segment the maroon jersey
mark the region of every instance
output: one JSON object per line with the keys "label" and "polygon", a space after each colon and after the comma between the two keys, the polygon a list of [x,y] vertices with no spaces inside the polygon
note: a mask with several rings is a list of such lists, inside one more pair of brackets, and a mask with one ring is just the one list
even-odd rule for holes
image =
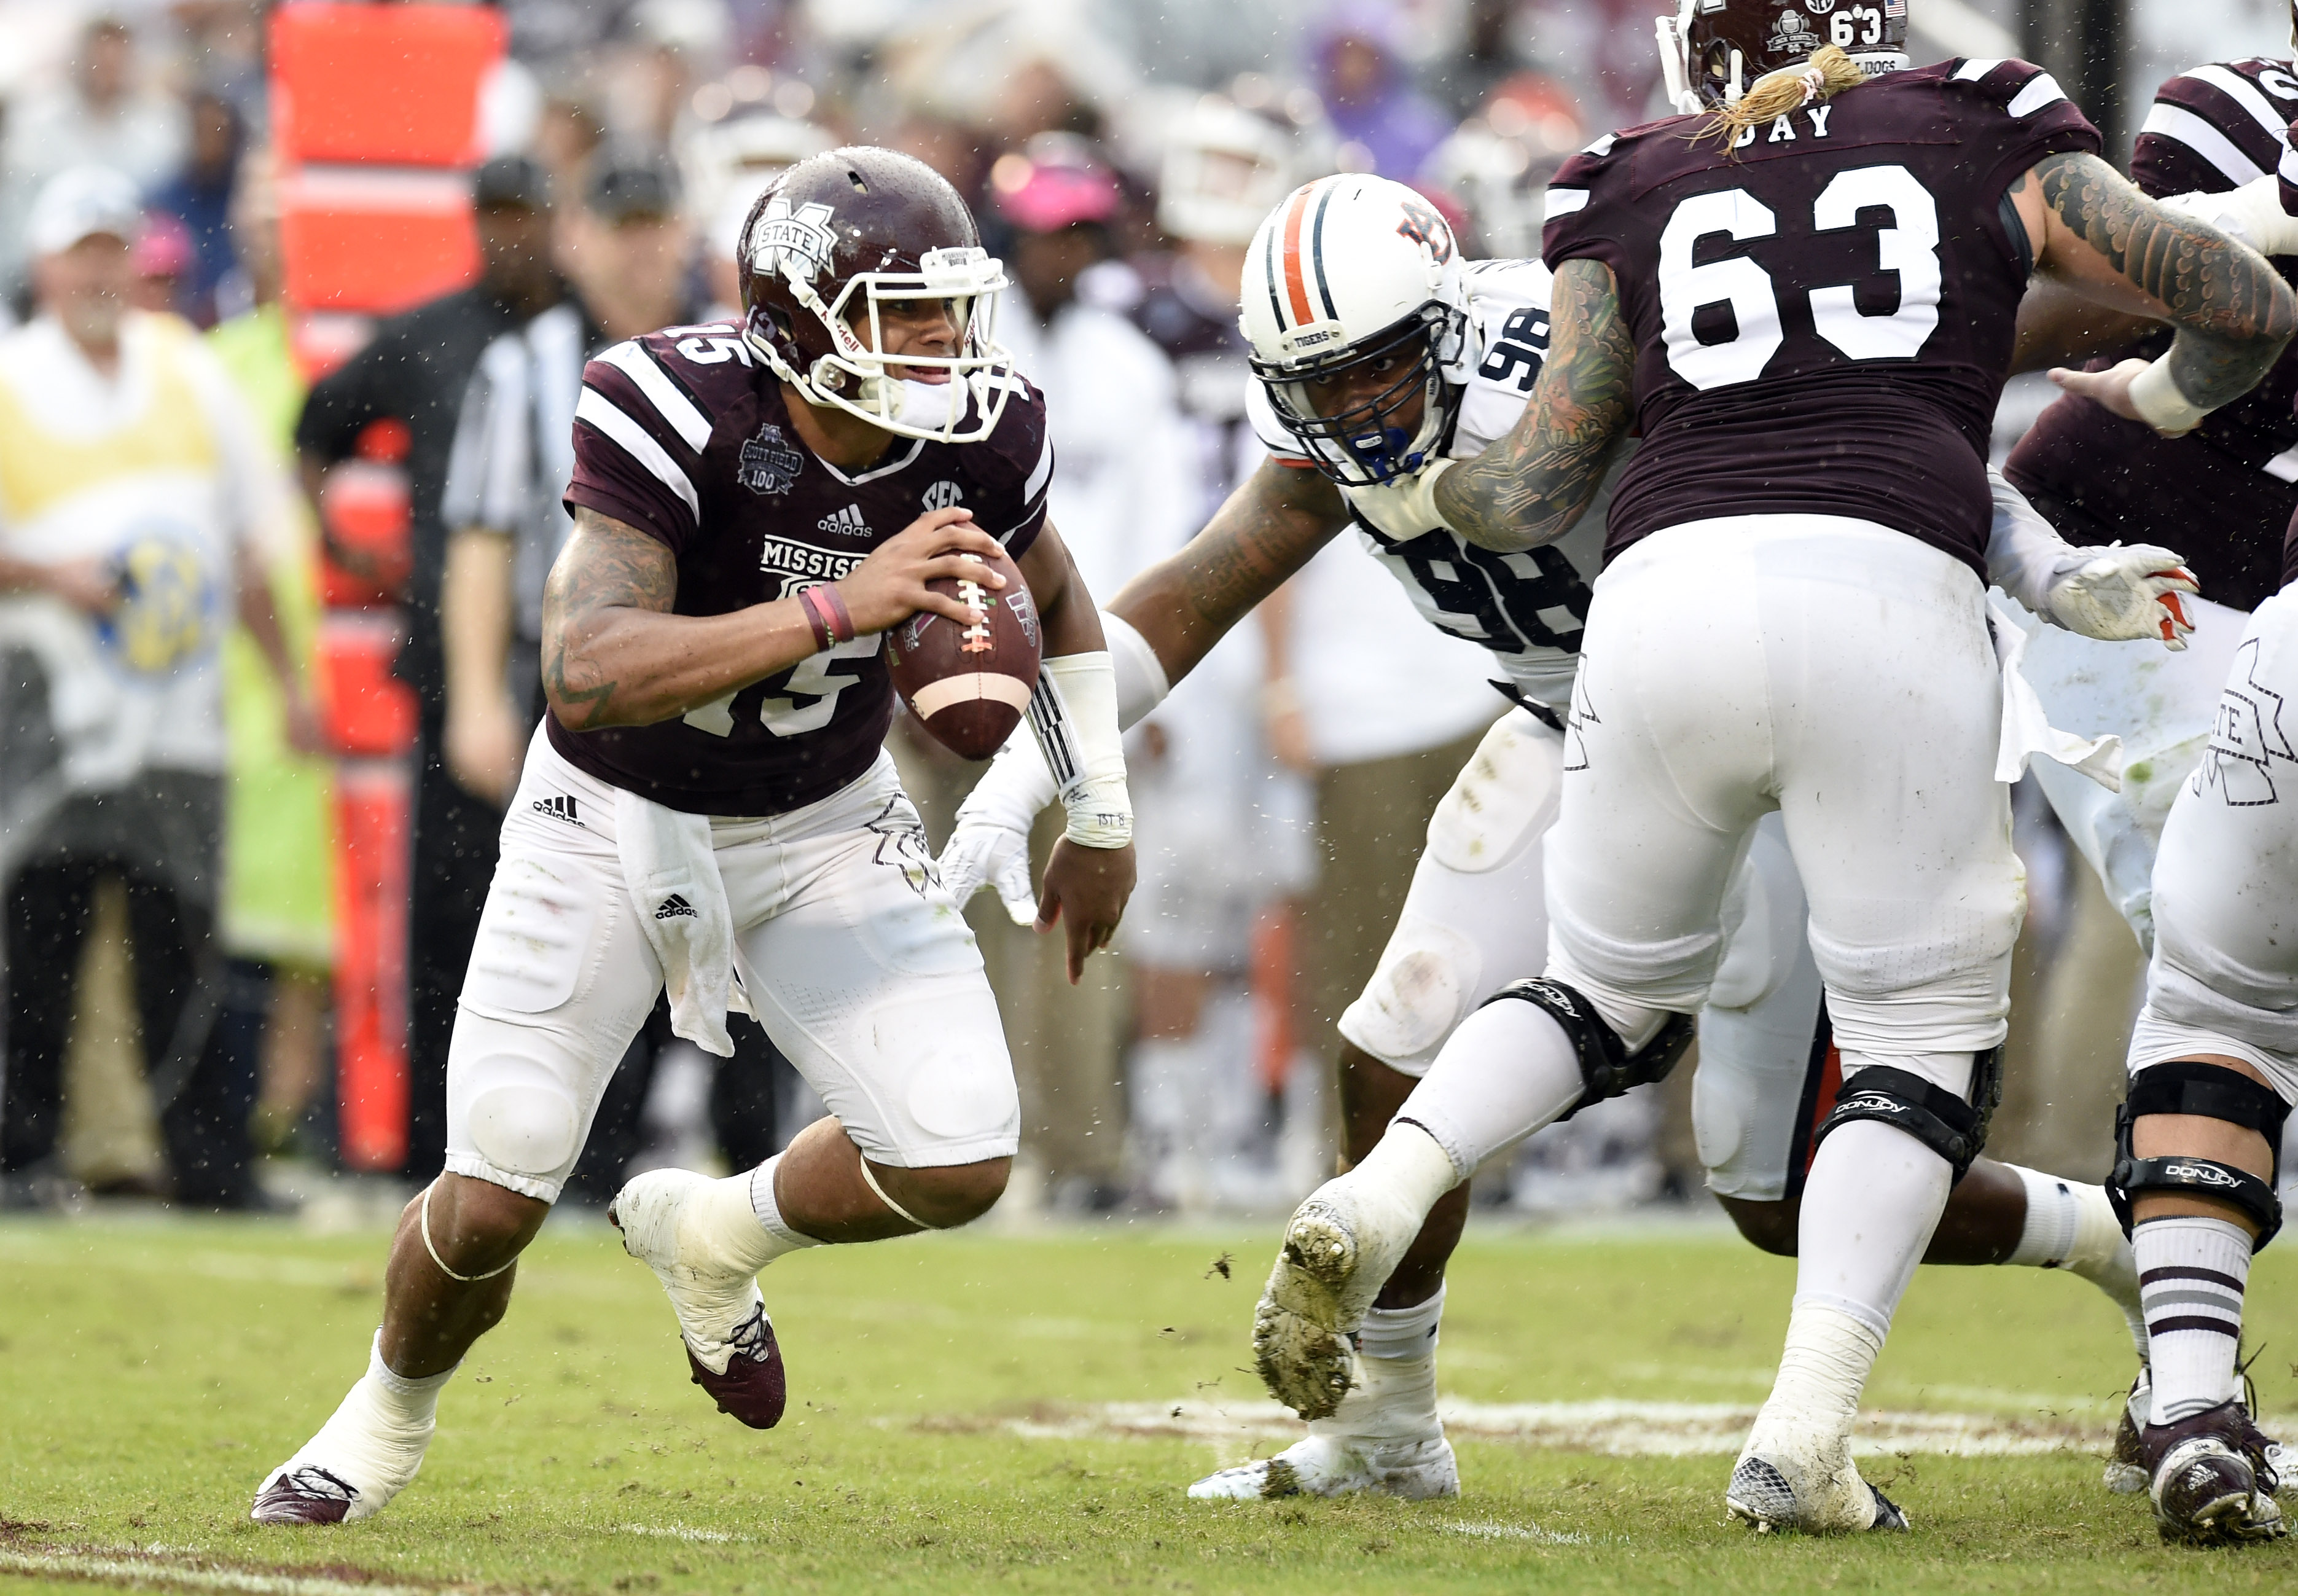
{"label": "maroon jersey", "polygon": [[1676,117],[1598,140],[1558,171],[1549,190],[1544,257],[1552,269],[1580,257],[1608,265],[1637,350],[1634,399],[1643,444],[1621,475],[1610,511],[1607,558],[1655,530],[1704,518],[1752,513],[1811,513],[1862,518],[1906,532],[1983,570],[1992,508],[1985,468],[1992,414],[2013,349],[2015,313],[2029,269],[2026,242],[2005,203],[2010,182],[2049,153],[2098,149],[2098,135],[2046,74],[2024,62],[1977,60],[1901,70],[1749,130],[1733,149],[1697,135],[1706,117]]}
{"label": "maroon jersey", "polygon": [[[2064,395],[2045,410],[2006,462],[2005,474],[2070,542],[2151,542],[2177,548],[2198,575],[2205,597],[2247,611],[2280,586],[2280,538],[2298,503],[2298,352],[2287,351],[2261,383],[2179,438],[2164,438],[2145,425],[2117,417],[2093,400]],[[2274,171],[2287,147],[2283,130],[2298,111],[2298,81],[2286,61],[2253,59],[2198,67],[2163,84],[2136,141],[2130,176],[2143,191],[2155,196],[2231,190]],[[2152,360],[2170,346],[2166,329],[2142,341],[2130,352]],[[2298,262],[2277,261],[2286,278],[2298,285]]]}
{"label": "maroon jersey", "polygon": [[[872,550],[933,508],[963,507],[1018,560],[1042,528],[1053,462],[1041,394],[1021,379],[992,434],[963,446],[898,438],[877,464],[851,475],[820,459],[800,442],[781,386],[729,325],[672,328],[614,346],[587,366],[575,422],[575,468],[566,500],[640,529],[676,555],[676,614],[707,616],[777,600],[851,572]],[[878,634],[851,640],[678,719],[641,727],[574,732],[550,717],[551,744],[583,771],[676,810],[719,815],[774,815],[820,799],[862,775],[878,757],[895,701]]]}

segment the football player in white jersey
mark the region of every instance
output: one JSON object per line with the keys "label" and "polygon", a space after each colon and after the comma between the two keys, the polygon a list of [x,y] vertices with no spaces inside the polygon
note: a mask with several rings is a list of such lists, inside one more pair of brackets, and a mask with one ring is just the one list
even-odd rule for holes
{"label": "football player in white jersey", "polygon": [[[1495,724],[1434,817],[1407,902],[1371,982],[1342,1019],[1339,1072],[1349,1160],[1366,1154],[1456,1026],[1537,958],[1546,940],[1540,839],[1554,821],[1579,636],[1601,547],[1601,515],[1552,547],[1498,556],[1444,530],[1397,537],[1371,521],[1358,500],[1439,459],[1474,458],[1520,417],[1547,351],[1550,272],[1538,260],[1464,262],[1434,208],[1400,183],[1343,174],[1298,189],[1260,228],[1248,260],[1243,321],[1259,377],[1250,408],[1269,458],[1186,550],[1129,583],[1103,616],[1119,672],[1121,720],[1137,720],[1228,631],[1342,531],[1352,527],[1433,625],[1492,650],[1500,690],[1518,706]],[[1757,856],[1778,867],[1743,887],[1733,957],[1700,1026],[1701,1081],[1695,1101],[1710,1184],[1759,1245],[1793,1252],[1792,1193],[1808,1138],[1809,1013],[1773,1015],[1803,937],[1799,896],[1782,840],[1770,837]],[[1357,1385],[1288,1451],[1201,1480],[1191,1493],[1211,1498],[1374,1491],[1413,1498],[1456,1493],[1455,1461],[1435,1412],[1434,1345],[1443,1300],[1443,1269],[1467,1213],[1465,1185],[1441,1201],[1362,1323]],[[1930,1261],[2067,1266],[2101,1285],[2134,1317],[2137,1292],[2128,1248],[2101,1190],[1980,1160],[1959,1189]],[[1054,790],[1041,757],[1017,738],[965,804],[940,867],[960,901],[1024,855],[1028,825]],[[2004,484],[1991,574],[2046,614],[2085,584],[2084,558],[2057,541]],[[1664,1073],[1672,1058],[1589,1087],[1583,1105]]]}

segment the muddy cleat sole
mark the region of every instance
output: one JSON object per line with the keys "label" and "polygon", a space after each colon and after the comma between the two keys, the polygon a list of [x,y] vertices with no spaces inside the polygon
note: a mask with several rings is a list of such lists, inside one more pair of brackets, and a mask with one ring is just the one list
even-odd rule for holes
{"label": "muddy cleat sole", "polygon": [[357,1489],[323,1468],[309,1467],[284,1469],[264,1484],[256,1497],[249,1517],[253,1522],[276,1525],[335,1525],[344,1521],[358,1500]]}
{"label": "muddy cleat sole", "polygon": [[1395,1224],[1382,1228],[1367,1214],[1345,1176],[1314,1192],[1295,1211],[1256,1311],[1253,1337],[1256,1369],[1272,1395],[1310,1421],[1331,1417],[1356,1380],[1356,1353],[1350,1338],[1419,1228],[1419,1220],[1398,1214]]}
{"label": "muddy cleat sole", "polygon": [[2118,1494],[2137,1494],[2147,1492],[2152,1478],[2145,1459],[2140,1432],[2151,1408],[2151,1382],[2149,1367],[2142,1363],[2120,1410],[2109,1456],[2104,1468],[2102,1483],[2106,1490]]}
{"label": "muddy cleat sole", "polygon": [[1441,1437],[1414,1442],[1373,1442],[1314,1435],[1274,1457],[1221,1470],[1191,1484],[1187,1495],[1194,1500],[1272,1500],[1295,1496],[1336,1497],[1352,1494],[1378,1494],[1411,1501],[1458,1497],[1459,1489],[1456,1459],[1450,1443]]}
{"label": "muddy cleat sole", "polygon": [[1760,1534],[1789,1530],[1808,1533],[1856,1533],[1865,1531],[1907,1531],[1910,1526],[1905,1512],[1881,1493],[1854,1476],[1855,1484],[1872,1501],[1870,1522],[1864,1525],[1847,1522],[1816,1522],[1784,1471],[1765,1457],[1748,1456],[1738,1460],[1726,1493],[1725,1506],[1732,1517],[1752,1526]]}

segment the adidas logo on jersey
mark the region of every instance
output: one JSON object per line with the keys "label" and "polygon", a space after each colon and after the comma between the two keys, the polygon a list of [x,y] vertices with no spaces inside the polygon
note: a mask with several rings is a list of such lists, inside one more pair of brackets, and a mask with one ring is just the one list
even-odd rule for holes
{"label": "adidas logo on jersey", "polygon": [[698,912],[682,896],[674,894],[664,901],[654,913],[654,916],[658,922],[679,917],[698,918]]}
{"label": "adidas logo on jersey", "polygon": [[534,800],[532,806],[534,812],[585,829],[587,825],[579,818],[577,800],[570,796],[551,796]]}
{"label": "adidas logo on jersey", "polygon": [[850,504],[817,522],[818,530],[830,535],[866,538],[873,535],[857,505]]}

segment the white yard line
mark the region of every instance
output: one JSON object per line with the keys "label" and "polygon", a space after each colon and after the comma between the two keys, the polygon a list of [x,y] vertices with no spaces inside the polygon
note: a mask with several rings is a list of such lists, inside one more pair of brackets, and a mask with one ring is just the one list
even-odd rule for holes
{"label": "white yard line", "polygon": [[[1503,1404],[1451,1402],[1439,1405],[1448,1434],[1454,1437],[1502,1441],[1544,1449],[1630,1456],[1730,1455],[1737,1451],[1756,1416],[1752,1404],[1601,1401],[1586,1402]],[[2111,1437],[2110,1426],[2062,1416],[2026,1418],[1966,1412],[1875,1411],[1861,1414],[1852,1445],[1862,1456],[1908,1452],[1971,1456],[2027,1455],[2104,1451]],[[1046,1439],[1137,1438],[1198,1440],[1228,1452],[1242,1443],[1296,1440],[1303,1432],[1297,1419],[1275,1402],[1221,1404],[1182,1400],[1170,1402],[1100,1404],[1060,1416],[1011,1419],[1003,1427],[1022,1437]]]}
{"label": "white yard line", "polygon": [[270,1572],[178,1563],[117,1552],[28,1551],[0,1548],[0,1572],[105,1580],[125,1584],[179,1590],[244,1592],[251,1596],[444,1596],[459,1587],[419,1586],[336,1578],[320,1575]]}

